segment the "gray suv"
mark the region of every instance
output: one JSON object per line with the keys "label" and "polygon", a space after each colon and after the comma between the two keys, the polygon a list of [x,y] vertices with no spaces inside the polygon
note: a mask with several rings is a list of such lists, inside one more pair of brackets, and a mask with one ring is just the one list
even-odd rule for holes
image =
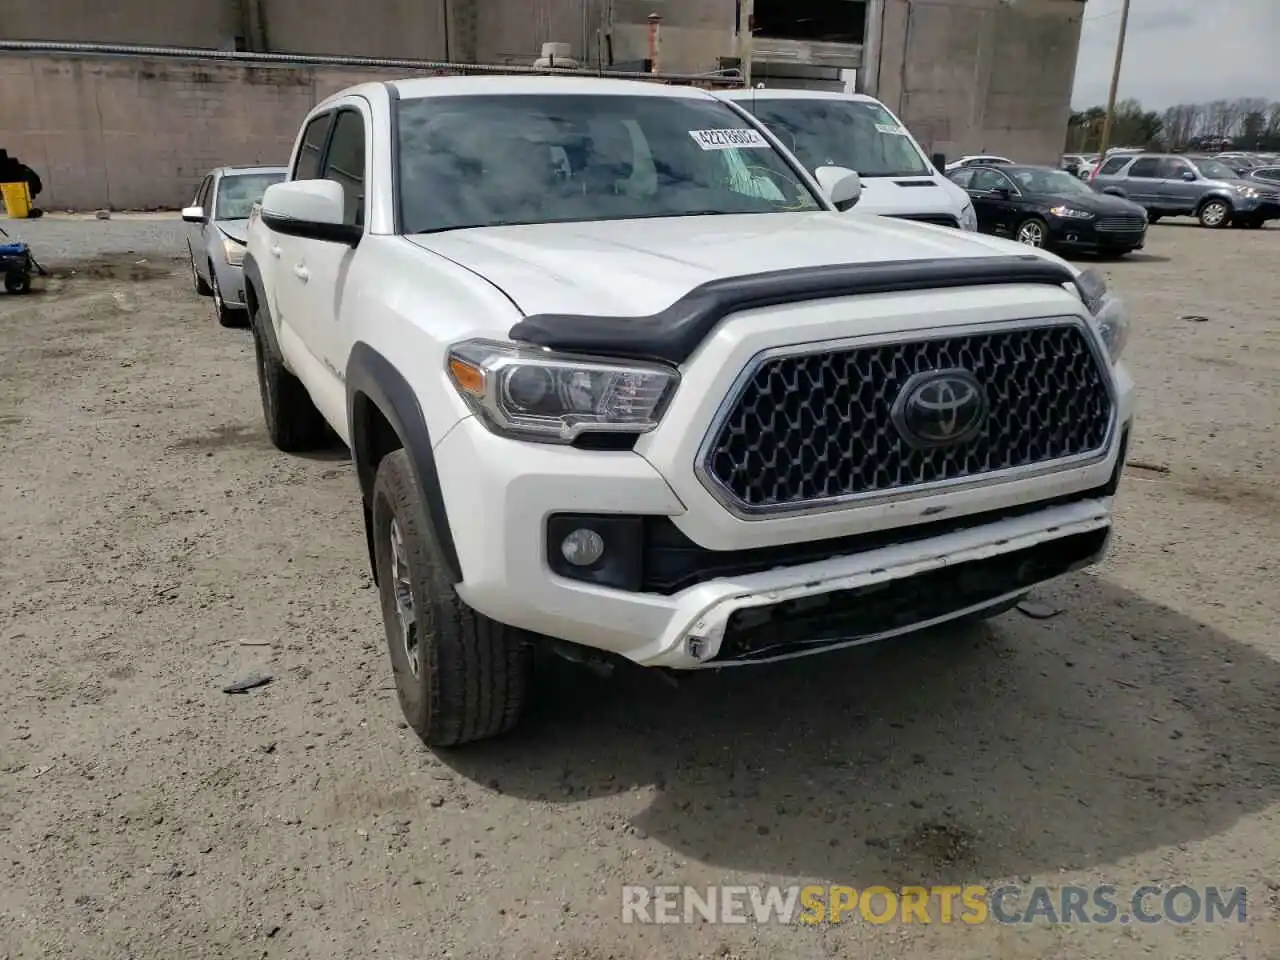
{"label": "gray suv", "polygon": [[1155,223],[1163,216],[1195,216],[1204,227],[1219,228],[1233,224],[1244,228],[1259,228],[1269,220],[1280,219],[1280,187],[1244,179],[1224,164],[1214,159],[1165,154],[1142,153],[1134,155],[1112,156],[1097,168],[1091,182],[1096,191],[1126,198],[1148,209],[1149,222]]}

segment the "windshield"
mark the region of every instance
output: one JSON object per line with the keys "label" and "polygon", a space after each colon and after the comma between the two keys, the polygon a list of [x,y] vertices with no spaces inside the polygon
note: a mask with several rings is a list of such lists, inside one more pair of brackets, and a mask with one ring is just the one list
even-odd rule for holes
{"label": "windshield", "polygon": [[560,222],[821,210],[824,205],[802,182],[781,153],[727,105],[710,99],[619,95],[522,94],[423,98],[403,101],[398,106],[399,162],[399,200],[405,233],[420,233],[472,227]]}
{"label": "windshield", "polygon": [[1203,176],[1210,179],[1238,179],[1238,174],[1222,162],[1211,159],[1198,159],[1193,162]]}
{"label": "windshield", "polygon": [[224,175],[220,180],[215,204],[216,220],[223,221],[247,219],[253,204],[260,201],[267,187],[284,179],[285,174],[281,172],[241,174]]}
{"label": "windshield", "polygon": [[838,99],[756,99],[737,102],[754,114],[811,170],[824,166],[842,166],[854,170],[864,177],[918,176],[932,174],[932,168],[891,114],[878,103]]}
{"label": "windshield", "polygon": [[1012,172],[1008,171],[1023,192],[1032,193],[1055,194],[1093,193],[1092,188],[1068,173],[1056,170],[1022,169]]}

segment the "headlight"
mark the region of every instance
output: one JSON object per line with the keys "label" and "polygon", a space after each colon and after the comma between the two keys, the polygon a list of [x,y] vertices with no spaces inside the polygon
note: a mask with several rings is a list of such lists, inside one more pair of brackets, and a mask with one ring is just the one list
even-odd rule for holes
{"label": "headlight", "polygon": [[978,227],[977,222],[976,213],[971,203],[965,202],[961,210],[960,221],[962,230],[969,231],[977,231]]}
{"label": "headlight", "polygon": [[1061,218],[1076,219],[1089,219],[1094,218],[1095,214],[1066,206],[1059,205],[1050,209],[1050,213]]}
{"label": "headlight", "polygon": [[484,340],[469,340],[453,346],[448,353],[447,368],[452,383],[475,414],[497,433],[515,438],[552,443],[570,443],[582,432],[642,433],[655,428],[680,376],[674,369],[658,365],[623,363],[561,355],[537,348]]}
{"label": "headlight", "polygon": [[222,241],[226,262],[231,265],[237,266],[242,265],[245,254],[245,246],[228,237],[223,236]]}
{"label": "headlight", "polygon": [[1254,188],[1250,187],[1241,187],[1243,188],[1238,188],[1241,195],[1247,198],[1257,198],[1259,195],[1258,191]]}
{"label": "headlight", "polygon": [[1112,363],[1118,361],[1127,343],[1130,324],[1128,311],[1122,300],[1108,290],[1105,279],[1096,270],[1088,269],[1077,276],[1076,283],[1083,300],[1094,320]]}

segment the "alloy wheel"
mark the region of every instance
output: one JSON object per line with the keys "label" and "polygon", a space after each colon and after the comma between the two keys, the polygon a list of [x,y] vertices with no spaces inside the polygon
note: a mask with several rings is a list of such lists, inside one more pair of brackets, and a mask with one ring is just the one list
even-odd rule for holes
{"label": "alloy wheel", "polygon": [[1018,230],[1016,238],[1018,242],[1035,247],[1042,247],[1044,244],[1044,231],[1040,224],[1034,221],[1030,221],[1021,225]]}
{"label": "alloy wheel", "polygon": [[411,575],[400,527],[396,519],[392,517],[389,528],[389,535],[392,571],[392,587],[403,648],[411,674],[416,678],[420,677],[422,665],[416,614],[413,599]]}

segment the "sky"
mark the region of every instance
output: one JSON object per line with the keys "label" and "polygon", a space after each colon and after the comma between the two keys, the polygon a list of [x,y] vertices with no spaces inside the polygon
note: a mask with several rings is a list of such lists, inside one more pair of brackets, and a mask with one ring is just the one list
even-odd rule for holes
{"label": "sky", "polygon": [[[1163,109],[1174,104],[1253,96],[1280,101],[1280,0],[1132,0],[1118,94],[1118,99],[1138,98],[1147,109]],[[1112,75],[1122,0],[1088,0],[1085,10],[1072,104],[1075,110],[1105,104]]]}

